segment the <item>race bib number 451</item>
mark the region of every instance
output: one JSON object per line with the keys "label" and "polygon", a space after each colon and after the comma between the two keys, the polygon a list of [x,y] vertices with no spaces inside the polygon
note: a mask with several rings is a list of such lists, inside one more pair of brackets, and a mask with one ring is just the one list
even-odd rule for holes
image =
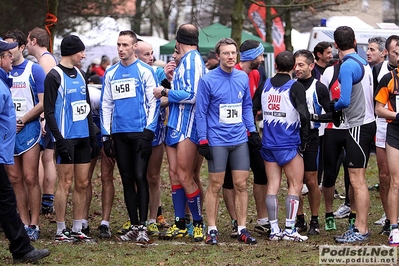
{"label": "race bib number 451", "polygon": [[220,104],[219,107],[219,111],[220,115],[219,120],[221,123],[230,124],[234,124],[242,122],[242,105],[241,103],[238,103],[234,104]]}
{"label": "race bib number 451", "polygon": [[73,122],[84,120],[86,118],[90,111],[90,105],[85,101],[87,100],[82,100],[80,101],[76,101],[71,103],[73,112]]}
{"label": "race bib number 451", "polygon": [[127,78],[129,79],[125,79],[115,80],[111,81],[112,94],[112,98],[115,100],[127,98],[136,97],[135,79],[133,78]]}

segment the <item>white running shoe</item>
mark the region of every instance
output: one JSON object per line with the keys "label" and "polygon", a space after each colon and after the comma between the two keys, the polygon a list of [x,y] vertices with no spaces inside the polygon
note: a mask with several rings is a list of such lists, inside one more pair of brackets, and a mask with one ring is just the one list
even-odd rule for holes
{"label": "white running shoe", "polygon": [[304,195],[308,194],[309,191],[307,185],[305,184],[303,184],[302,193],[302,195]]}
{"label": "white running shoe", "polygon": [[344,203],[340,205],[336,212],[333,213],[335,218],[337,219],[341,219],[344,218],[349,217],[349,215],[351,211],[350,207],[346,205],[344,204],[346,203]]}
{"label": "white running shoe", "polygon": [[392,246],[399,246],[399,230],[398,228],[394,228],[396,229],[391,230],[389,237],[389,245]]}
{"label": "white running shoe", "polygon": [[273,241],[277,241],[281,240],[283,236],[281,228],[280,227],[278,232],[274,232],[271,230],[269,238],[269,240]]}
{"label": "white running shoe", "polygon": [[128,232],[121,236],[120,237],[121,240],[124,241],[136,241],[138,234],[138,230],[137,226],[131,225],[131,226]]}
{"label": "white running shoe", "polygon": [[386,215],[387,214],[383,213],[382,217],[378,220],[374,222],[374,225],[384,225],[386,217]]}
{"label": "white running shoe", "polygon": [[303,236],[299,234],[296,230],[296,228],[295,228],[291,230],[290,229],[286,229],[284,230],[282,239],[284,240],[298,242],[302,242],[307,240],[308,238],[307,236]]}

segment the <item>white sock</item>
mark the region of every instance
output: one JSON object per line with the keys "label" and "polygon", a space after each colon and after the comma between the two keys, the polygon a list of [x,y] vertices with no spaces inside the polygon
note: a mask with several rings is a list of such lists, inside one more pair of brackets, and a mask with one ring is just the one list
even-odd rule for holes
{"label": "white sock", "polygon": [[275,220],[270,220],[270,222],[272,233],[276,233],[280,232],[280,229],[278,224],[278,220],[277,219]]}
{"label": "white sock", "polygon": [[75,232],[81,232],[82,228],[82,220],[73,220],[73,224],[72,231]]}
{"label": "white sock", "polygon": [[156,223],[156,219],[149,219],[148,225],[149,224]]}
{"label": "white sock", "polygon": [[84,219],[82,219],[82,228],[87,228],[88,226],[88,220]]}
{"label": "white sock", "polygon": [[105,226],[109,227],[109,221],[103,220],[101,221],[101,225],[107,225]]}
{"label": "white sock", "polygon": [[217,226],[208,226],[208,234],[210,234],[210,231],[213,230],[217,230]]}
{"label": "white sock", "polygon": [[58,235],[61,234],[64,229],[66,229],[65,221],[63,222],[58,222],[57,220],[56,224],[57,222],[57,233]]}
{"label": "white sock", "polygon": [[244,229],[246,229],[246,226],[239,226],[237,227],[238,233],[239,234],[241,234],[241,230]]}
{"label": "white sock", "polygon": [[257,220],[257,224],[262,225],[264,225],[268,223],[269,221],[268,217],[264,217],[266,218],[262,218]]}

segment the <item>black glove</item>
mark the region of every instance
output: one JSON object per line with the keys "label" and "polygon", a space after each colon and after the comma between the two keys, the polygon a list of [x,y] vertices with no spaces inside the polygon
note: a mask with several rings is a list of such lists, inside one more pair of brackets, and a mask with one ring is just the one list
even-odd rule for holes
{"label": "black glove", "polygon": [[143,133],[138,145],[137,152],[140,152],[141,150],[141,158],[148,162],[152,153],[152,142],[154,138],[154,134],[151,130],[145,129],[144,129]]}
{"label": "black glove", "polygon": [[70,153],[70,150],[68,145],[65,139],[64,140],[63,138],[56,141],[55,150],[56,148],[56,154],[62,158],[62,159],[70,161],[72,160]]}
{"label": "black glove", "polygon": [[171,84],[166,78],[161,81],[161,86],[165,87],[163,88],[171,89]]}
{"label": "black glove", "polygon": [[100,152],[100,148],[97,141],[97,139],[94,135],[94,137],[90,137],[91,154],[91,159],[97,158],[97,156],[98,156]]}
{"label": "black glove", "polygon": [[116,152],[114,147],[113,142],[110,137],[111,136],[103,136],[103,141],[104,153],[105,153],[107,157],[112,158],[116,158]]}
{"label": "black glove", "polygon": [[337,99],[333,99],[335,100],[330,101],[329,106],[332,113],[332,117],[333,123],[336,127],[338,127],[340,126],[342,121],[343,121],[342,110],[335,110],[334,104],[339,100]]}
{"label": "black glove", "polygon": [[213,160],[213,156],[210,148],[208,142],[208,140],[201,140],[199,143],[198,150],[199,154],[203,156],[209,161],[209,160]]}
{"label": "black glove", "polygon": [[252,153],[256,153],[259,152],[260,149],[262,144],[262,141],[258,132],[254,131],[255,132],[250,132],[248,138],[248,146],[250,150]]}

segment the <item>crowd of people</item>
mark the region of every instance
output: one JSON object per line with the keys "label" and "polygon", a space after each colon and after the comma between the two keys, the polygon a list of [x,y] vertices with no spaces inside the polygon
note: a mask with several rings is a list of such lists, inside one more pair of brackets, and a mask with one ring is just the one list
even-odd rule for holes
{"label": "crowd of people", "polygon": [[[324,195],[325,216],[324,227],[325,231],[336,230],[335,219],[348,217],[348,230],[333,239],[338,243],[363,242],[369,240],[368,215],[370,200],[365,175],[372,143],[375,138],[382,207],[384,211],[381,234],[386,235],[390,245],[399,246],[398,211],[399,172],[394,161],[399,152],[397,102],[398,86],[399,36],[370,38],[366,60],[358,55],[354,31],[349,27],[339,26],[334,33],[335,47],[339,57],[332,62],[332,44],[322,41],[312,51],[280,52],[275,59],[275,76],[266,78],[263,66],[264,46],[254,39],[243,42],[239,47],[232,38],[222,38],[210,52],[206,65],[199,51],[199,30],[194,24],[182,24],[177,31],[173,59],[163,67],[155,66],[152,45],[143,41],[131,30],[121,31],[116,41],[119,60],[111,62],[107,55],[85,72],[80,68],[86,46],[77,35],[68,35],[61,41],[61,58],[59,62],[46,50],[50,38],[44,29],[35,28],[26,35],[17,29],[5,33],[0,44],[2,109],[0,115],[3,136],[1,156],[1,225],[11,243],[10,250],[16,262],[35,261],[49,255],[49,250],[36,250],[29,244],[40,237],[40,215],[55,215],[56,225],[55,242],[94,241],[88,220],[92,193],[91,179],[97,162],[101,162],[101,184],[102,220],[98,228],[98,238],[111,238],[110,218],[114,197],[113,170],[117,165],[122,181],[124,199],[129,220],[117,231],[121,240],[149,244],[156,237],[167,240],[191,236],[194,241],[213,245],[218,244],[219,231],[217,226],[220,189],[232,222],[231,237],[247,244],[258,243],[251,231],[272,241],[281,240],[300,242],[320,233],[319,209]],[[171,226],[162,214],[161,189],[161,165],[166,151],[174,215]],[[345,169],[346,200],[337,211],[333,212],[335,185],[341,163]],[[248,191],[247,183],[251,169],[254,175],[253,192],[258,221],[252,230],[247,227]],[[278,196],[282,179],[283,170],[288,182],[285,225],[281,229],[278,220]],[[306,183],[311,216],[308,229],[301,190]],[[72,195],[73,209],[71,226],[66,225],[66,209],[72,183],[74,188]],[[207,189],[202,188],[200,172],[205,157],[208,166]],[[37,63],[24,59],[24,48],[37,59]],[[262,127],[256,127],[259,116]]]}

